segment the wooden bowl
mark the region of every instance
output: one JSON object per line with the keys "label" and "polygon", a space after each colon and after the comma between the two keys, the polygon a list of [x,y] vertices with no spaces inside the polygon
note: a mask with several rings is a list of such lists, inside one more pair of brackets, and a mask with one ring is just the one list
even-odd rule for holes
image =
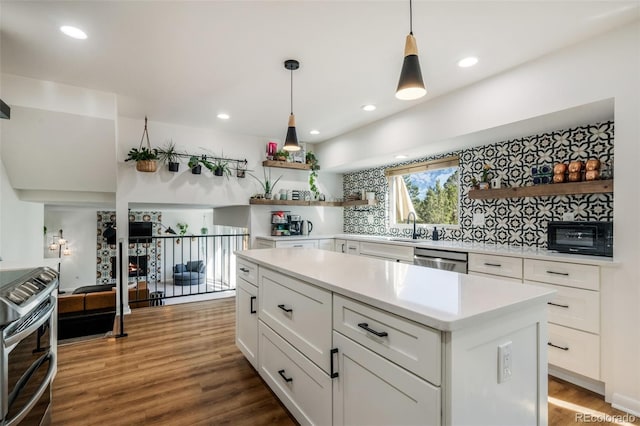
{"label": "wooden bowl", "polygon": [[555,175],[562,174],[566,173],[567,169],[567,165],[563,163],[559,163],[554,166],[553,172]]}
{"label": "wooden bowl", "polygon": [[587,160],[585,168],[588,171],[595,171],[600,169],[600,160],[596,159],[591,159]]}
{"label": "wooden bowl", "polygon": [[572,173],[579,172],[582,170],[583,166],[583,162],[581,161],[572,161],[574,162],[570,162],[568,168],[569,173]]}

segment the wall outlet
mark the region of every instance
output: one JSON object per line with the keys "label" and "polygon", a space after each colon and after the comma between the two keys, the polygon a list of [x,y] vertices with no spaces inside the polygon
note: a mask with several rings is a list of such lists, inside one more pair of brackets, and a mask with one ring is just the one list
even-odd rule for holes
{"label": "wall outlet", "polygon": [[575,220],[573,212],[564,212],[562,218],[563,221],[573,221]]}
{"label": "wall outlet", "polygon": [[484,226],[485,224],[485,217],[484,213],[473,213],[473,219],[472,224],[475,226]]}
{"label": "wall outlet", "polygon": [[512,343],[513,342],[509,341],[498,346],[498,383],[502,383],[507,381],[511,378],[512,374]]}

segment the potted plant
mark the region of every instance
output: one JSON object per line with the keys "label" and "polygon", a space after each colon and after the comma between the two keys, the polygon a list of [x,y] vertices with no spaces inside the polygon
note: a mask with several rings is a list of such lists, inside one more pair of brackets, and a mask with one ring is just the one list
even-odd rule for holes
{"label": "potted plant", "polygon": [[260,180],[259,178],[254,175],[250,173],[249,174],[260,183],[264,191],[264,199],[271,199],[273,191],[275,186],[282,177],[282,175],[274,181],[271,180],[271,171],[269,168],[269,177],[267,177],[265,168],[263,170],[264,180]]}
{"label": "potted plant", "polygon": [[157,153],[158,159],[162,162],[167,164],[169,171],[174,172],[178,172],[179,168],[179,162],[178,162],[180,154],[176,149],[175,144],[172,140],[169,140],[165,146],[161,148],[157,149]]}
{"label": "potted plant", "polygon": [[192,174],[201,174],[201,172],[202,166],[201,166],[199,157],[195,156],[191,156],[188,163],[188,166],[191,170]]}
{"label": "potted plant", "polygon": [[222,158],[215,158],[211,165],[211,170],[215,176],[226,176],[228,179],[231,174],[228,161]]}
{"label": "potted plant", "polygon": [[279,150],[275,152],[274,156],[274,160],[279,161],[287,161],[287,160],[289,156],[289,152],[285,150]]}
{"label": "potted plant", "polygon": [[484,190],[489,188],[489,179],[490,181],[489,172],[491,168],[492,167],[488,164],[483,165],[481,181],[479,183],[479,189],[483,189]]}
{"label": "potted plant", "polygon": [[236,177],[239,178],[245,178],[247,166],[247,161],[246,159],[242,162],[238,162],[236,166]]}
{"label": "potted plant", "polygon": [[125,162],[130,161],[136,161],[136,170],[143,172],[155,172],[157,169],[157,160],[158,158],[156,149],[151,149],[147,147],[142,147],[138,148],[133,148],[129,151]]}
{"label": "potted plant", "polygon": [[305,158],[306,164],[309,164],[311,167],[311,172],[309,178],[310,191],[314,193],[314,199],[319,199],[320,193],[316,183],[318,175],[317,171],[320,169],[317,158],[313,152],[310,151],[306,153]]}

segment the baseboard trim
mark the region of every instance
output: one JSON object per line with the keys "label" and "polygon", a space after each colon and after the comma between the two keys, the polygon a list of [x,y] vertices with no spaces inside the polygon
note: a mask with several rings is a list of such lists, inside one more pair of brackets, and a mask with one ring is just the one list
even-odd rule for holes
{"label": "baseboard trim", "polygon": [[634,399],[617,393],[614,393],[612,397],[612,407],[622,411],[626,412],[640,418],[640,401]]}
{"label": "baseboard trim", "polygon": [[605,394],[605,386],[604,382],[598,381],[564,369],[552,365],[548,365],[548,374],[558,378],[569,382],[586,389],[604,396]]}

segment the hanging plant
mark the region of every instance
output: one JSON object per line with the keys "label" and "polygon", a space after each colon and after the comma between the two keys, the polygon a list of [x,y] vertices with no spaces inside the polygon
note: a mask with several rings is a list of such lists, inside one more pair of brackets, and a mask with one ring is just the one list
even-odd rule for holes
{"label": "hanging plant", "polygon": [[311,170],[309,178],[310,191],[314,194],[314,199],[319,199],[320,195],[319,187],[318,189],[317,185],[318,171],[320,168],[317,158],[313,152],[310,151],[306,153],[305,158],[306,163],[311,166]]}
{"label": "hanging plant", "polygon": [[174,172],[178,172],[179,168],[179,162],[180,153],[176,149],[175,143],[171,140],[169,140],[164,147],[157,149],[157,153],[158,159],[163,163],[167,163],[169,171]]}
{"label": "hanging plant", "polygon": [[[128,156],[125,161],[136,161],[136,170],[143,172],[155,172],[157,169],[158,154],[156,149],[151,149],[147,127],[147,118],[145,115],[145,124],[139,148],[133,148],[128,152]],[[142,147],[145,140],[146,136],[146,147]]]}

